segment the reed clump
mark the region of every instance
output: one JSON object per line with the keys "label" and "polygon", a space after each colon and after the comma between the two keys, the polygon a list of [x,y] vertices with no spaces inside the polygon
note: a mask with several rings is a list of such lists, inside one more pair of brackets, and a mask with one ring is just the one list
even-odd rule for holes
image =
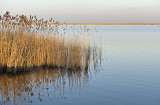
{"label": "reed clump", "polygon": [[89,56],[93,55],[90,50],[91,48],[89,44],[85,44],[79,39],[75,40],[67,38],[67,36],[63,35],[60,36],[58,32],[58,26],[52,27],[49,25],[45,25],[49,22],[54,21],[52,17],[50,21],[45,21],[42,19],[38,20],[36,16],[30,16],[29,20],[25,15],[15,16],[11,16],[9,12],[8,11],[2,16],[0,16],[1,25],[0,26],[0,71],[4,71],[13,72],[21,71],[38,67],[43,67],[62,68],[71,69],[88,68],[90,60],[91,60]]}

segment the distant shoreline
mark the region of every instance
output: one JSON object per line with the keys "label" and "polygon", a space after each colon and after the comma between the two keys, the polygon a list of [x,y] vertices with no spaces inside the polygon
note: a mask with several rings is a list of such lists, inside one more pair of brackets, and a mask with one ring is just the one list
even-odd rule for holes
{"label": "distant shoreline", "polygon": [[160,25],[160,23],[158,24],[151,24],[139,23],[134,23],[136,24],[132,23],[128,23],[130,24],[58,24],[61,25]]}
{"label": "distant shoreline", "polygon": [[[113,23],[109,24],[76,24],[78,23],[72,24],[60,24],[62,23],[57,24],[51,23],[52,24],[49,23],[47,24],[40,24],[43,25],[158,25],[159,27],[160,23],[156,24],[142,23],[133,23],[119,24],[111,24]],[[3,24],[1,23],[0,23],[1,26]],[[12,25],[10,24],[5,24],[8,25]],[[21,25],[19,24],[14,24],[17,25]],[[35,25],[37,24],[33,24],[31,25]]]}

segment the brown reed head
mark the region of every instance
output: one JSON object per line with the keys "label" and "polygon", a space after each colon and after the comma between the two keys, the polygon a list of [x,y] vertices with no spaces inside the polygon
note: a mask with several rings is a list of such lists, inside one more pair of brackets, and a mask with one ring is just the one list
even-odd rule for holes
{"label": "brown reed head", "polygon": [[[71,69],[88,68],[91,58],[92,55],[98,55],[96,54],[91,54],[94,53],[98,53],[96,52],[92,52],[92,48],[89,43],[85,43],[90,41],[87,40],[85,41],[83,40],[82,42],[81,40],[76,38],[70,39],[69,40],[65,34],[61,35],[59,34],[58,27],[59,23],[60,22],[56,21],[56,25],[54,28],[47,23],[50,21],[46,20],[44,22],[43,18],[37,21],[36,22],[37,17],[34,17],[30,15],[30,19],[28,19],[26,15],[15,16],[15,17],[10,15],[8,11],[3,15],[2,20],[5,22],[9,22],[1,25],[5,28],[1,28],[0,33],[0,66],[4,68],[3,70],[14,71],[12,70],[18,71],[16,70],[22,69],[38,67],[49,67],[60,68]],[[86,29],[86,25],[84,30],[89,31],[89,29]],[[66,27],[62,31],[66,32]],[[71,28],[75,30],[75,26]],[[97,58],[93,56],[96,60]],[[52,17],[51,20],[53,19]]]}
{"label": "brown reed head", "polygon": [[45,20],[42,18],[43,19],[38,19],[36,15],[34,16],[30,15],[29,19],[27,16],[26,16],[22,14],[23,15],[18,15],[18,14],[15,16],[11,16],[9,11],[5,11],[7,12],[2,16],[0,16],[0,21],[1,19],[3,23],[8,23],[4,25],[12,25],[13,24],[22,25],[22,24],[30,27],[30,25],[41,24],[41,25],[46,24],[44,25],[48,24],[49,21],[50,23],[51,24],[55,24],[53,23],[54,21],[52,17],[50,20]]}

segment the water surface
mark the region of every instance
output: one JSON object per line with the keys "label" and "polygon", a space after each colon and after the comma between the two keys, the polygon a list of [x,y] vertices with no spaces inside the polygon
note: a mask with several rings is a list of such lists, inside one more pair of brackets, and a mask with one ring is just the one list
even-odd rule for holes
{"label": "water surface", "polygon": [[[60,105],[83,105],[137,105],[160,105],[160,27],[156,26],[87,26],[90,30],[89,29],[90,36],[96,44],[96,46],[102,47],[103,57],[102,62],[95,67],[90,67],[90,69],[82,71],[83,70],[75,70],[49,69],[40,69],[28,72],[20,73],[16,75],[4,74],[0,74],[0,104],[14,104],[51,105],[55,104]],[[77,34],[80,29],[76,26],[74,34]],[[66,26],[69,28],[71,26]]]}

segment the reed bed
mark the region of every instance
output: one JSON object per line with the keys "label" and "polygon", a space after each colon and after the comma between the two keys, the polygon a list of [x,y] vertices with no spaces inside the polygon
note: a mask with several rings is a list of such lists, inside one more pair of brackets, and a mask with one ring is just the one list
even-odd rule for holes
{"label": "reed bed", "polygon": [[[25,15],[21,15],[11,16],[9,12],[8,11],[2,16],[0,16],[0,20],[2,25],[0,27],[0,71],[3,72],[14,72],[27,70],[35,68],[44,67],[55,68],[76,69],[87,69],[89,66],[91,58],[90,56],[95,55],[94,51],[89,43],[88,42],[90,41],[83,41],[83,39],[69,38],[64,34],[65,35],[59,35],[58,29],[58,25],[57,25],[53,27],[50,25],[44,25],[49,23],[50,22],[54,22],[53,18],[47,21],[47,20],[40,19],[38,20],[36,16],[31,16],[28,19]],[[55,22],[55,24],[59,24],[59,22]]]}

